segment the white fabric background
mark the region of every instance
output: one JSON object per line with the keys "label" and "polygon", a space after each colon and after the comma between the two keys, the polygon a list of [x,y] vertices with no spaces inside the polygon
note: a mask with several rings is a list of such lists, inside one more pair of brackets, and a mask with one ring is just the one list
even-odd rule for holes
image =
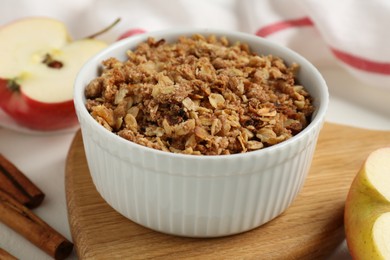
{"label": "white fabric background", "polygon": [[[390,62],[389,36],[386,25],[390,24],[390,3],[385,0],[368,1],[364,0],[235,0],[173,0],[169,1],[149,0],[69,0],[65,1],[35,0],[1,0],[0,5],[0,25],[4,25],[16,19],[28,16],[47,16],[62,20],[67,26],[74,39],[82,38],[103,28],[119,17],[123,18],[119,25],[99,38],[108,42],[113,42],[123,33],[132,29],[142,29],[147,31],[167,29],[175,27],[205,27],[240,31],[254,34],[261,28],[283,21],[307,17],[313,22],[314,26],[293,27],[267,35],[268,39],[287,46],[297,51],[314,63],[323,74],[329,86],[331,98],[327,121],[367,128],[390,130],[390,92],[389,75],[363,71],[352,67],[335,58],[329,48],[334,47],[365,59],[386,63]],[[0,129],[0,152],[9,158],[36,183],[44,190],[47,196],[43,204],[33,211],[67,237],[71,239],[67,218],[64,184],[64,171],[66,154],[73,136],[73,132],[53,135],[35,135],[9,129],[7,125]],[[21,259],[47,259],[46,255],[9,229],[0,223],[0,246]],[[330,259],[350,259],[345,243]],[[0,123],[3,118],[0,112]],[[74,253],[71,258],[76,258]]]}

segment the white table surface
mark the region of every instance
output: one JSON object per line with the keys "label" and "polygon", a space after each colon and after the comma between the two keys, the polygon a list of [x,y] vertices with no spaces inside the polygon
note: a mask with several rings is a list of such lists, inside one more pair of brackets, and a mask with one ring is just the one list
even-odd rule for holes
{"label": "white table surface", "polygon": [[[72,239],[67,218],[67,211],[65,195],[64,176],[65,161],[70,144],[74,136],[75,130],[65,133],[44,135],[21,132],[10,129],[6,127],[0,127],[0,151],[18,167],[38,186],[43,190],[46,196],[44,203],[33,211],[45,221],[70,240]],[[390,89],[375,88],[364,84],[357,81],[339,67],[321,68],[320,69],[328,83],[331,95],[330,104],[326,121],[365,128],[386,130],[390,130]],[[51,259],[47,255],[12,230],[0,222],[0,247],[6,250],[20,259]],[[344,241],[329,259],[351,259]],[[77,259],[75,252],[68,259]]]}

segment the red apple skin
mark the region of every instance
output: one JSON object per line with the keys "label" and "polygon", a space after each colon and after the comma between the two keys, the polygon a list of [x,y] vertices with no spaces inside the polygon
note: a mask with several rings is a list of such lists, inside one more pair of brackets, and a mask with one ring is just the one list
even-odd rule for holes
{"label": "red apple skin", "polygon": [[29,128],[33,130],[46,131],[54,131],[69,128],[78,124],[78,122],[74,107],[73,100],[55,103],[46,103],[31,99],[19,91],[13,91],[8,88],[8,80],[0,78],[0,108],[21,126]]}
{"label": "red apple skin", "polygon": [[125,32],[118,37],[117,41],[133,36],[139,34],[145,33],[146,31],[142,29],[136,28],[135,29],[131,29]]}

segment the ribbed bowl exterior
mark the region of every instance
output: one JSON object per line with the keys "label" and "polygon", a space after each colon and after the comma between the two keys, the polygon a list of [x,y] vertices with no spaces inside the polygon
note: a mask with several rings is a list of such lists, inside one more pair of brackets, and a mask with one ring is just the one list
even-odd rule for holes
{"label": "ribbed bowl exterior", "polygon": [[[158,151],[135,144],[121,138],[106,130],[95,122],[85,109],[83,94],[83,89],[88,81],[95,75],[99,59],[87,63],[79,75],[75,87],[75,105],[80,123],[89,169],[94,183],[98,191],[108,204],[120,213],[133,221],[151,229],[170,234],[193,237],[213,237],[235,234],[255,228],[275,218],[289,207],[299,192],[303,185],[310,167],[318,136],[322,126],[328,100],[326,85],[314,67],[302,68],[313,71],[314,76],[309,76],[303,80],[312,83],[322,83],[320,90],[315,85],[313,91],[318,108],[313,121],[308,128],[293,138],[278,145],[257,151],[243,154],[223,156],[203,156],[181,155]],[[229,35],[225,32],[216,32],[216,34]],[[176,35],[184,34],[176,31]],[[90,73],[93,67],[95,71]]]}

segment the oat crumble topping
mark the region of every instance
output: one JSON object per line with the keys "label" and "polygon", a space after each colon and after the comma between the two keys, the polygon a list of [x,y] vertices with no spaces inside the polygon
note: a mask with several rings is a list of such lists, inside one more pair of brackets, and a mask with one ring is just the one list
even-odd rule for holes
{"label": "oat crumble topping", "polygon": [[231,45],[226,37],[194,35],[190,37],[180,37],[176,43],[166,43],[164,39],[157,40],[152,38],[138,45],[136,49],[127,51],[128,60],[122,62],[114,58],[103,61],[103,69],[101,75],[90,82],[86,88],[85,93],[87,100],[86,107],[95,120],[107,129],[130,141],[152,148],[170,152],[200,155],[225,155],[253,151],[279,143],[298,133],[308,125],[314,109],[310,95],[296,80],[295,75],[299,68],[298,64],[286,65],[282,59],[271,55],[263,56],[252,53],[247,44],[238,42]]}

